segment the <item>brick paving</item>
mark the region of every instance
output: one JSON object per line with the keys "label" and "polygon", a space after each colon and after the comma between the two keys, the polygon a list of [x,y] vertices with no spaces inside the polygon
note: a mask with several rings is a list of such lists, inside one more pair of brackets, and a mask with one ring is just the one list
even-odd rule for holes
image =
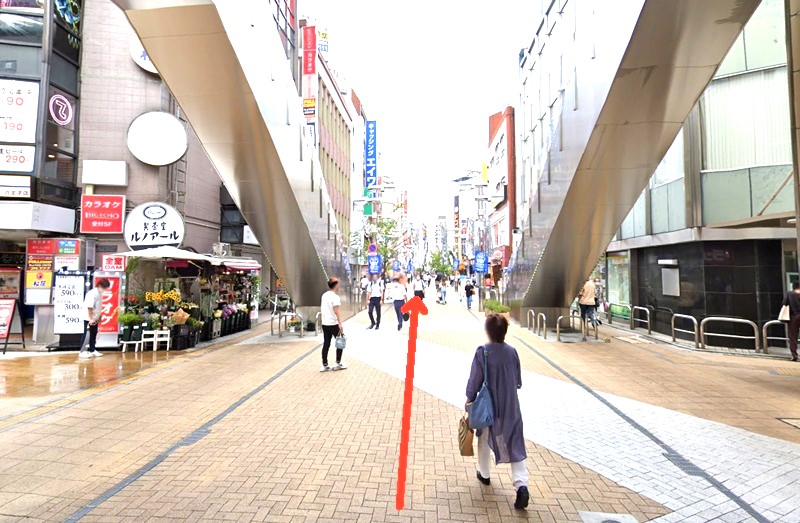
{"label": "brick paving", "polygon": [[[170,454],[120,491],[110,495],[80,521],[509,521],[581,521],[579,511],[633,514],[639,521],[753,521],[743,509],[713,485],[676,467],[664,454],[667,447],[722,483],[768,521],[800,521],[800,447],[794,444],[797,429],[771,416],[800,418],[796,402],[800,374],[785,362],[685,351],[655,343],[642,343],[628,334],[611,334],[612,343],[560,344],[544,341],[516,326],[511,330],[524,367],[522,400],[531,475],[532,506],[526,514],[512,510],[513,494],[507,466],[494,469],[492,487],[482,487],[474,478],[474,458],[460,458],[454,441],[471,354],[482,341],[481,321],[453,301],[447,307],[429,303],[430,315],[421,321],[406,510],[398,513],[393,506],[407,332],[398,333],[387,320],[380,332],[366,331],[365,313],[347,323],[349,371],[320,374],[318,354],[309,355],[273,381],[265,382],[314,348],[320,339],[275,338],[258,331],[221,349],[182,356],[171,362],[155,362],[141,372],[77,394],[49,396],[60,401],[6,419],[0,430],[0,521],[63,521],[172,447]],[[545,357],[597,392],[595,398],[573,383]],[[650,437],[611,410],[601,399],[649,430]],[[207,433],[196,432],[203,424],[227,412]],[[252,391],[259,391],[233,411],[230,407]],[[193,433],[197,438],[173,447]]]}

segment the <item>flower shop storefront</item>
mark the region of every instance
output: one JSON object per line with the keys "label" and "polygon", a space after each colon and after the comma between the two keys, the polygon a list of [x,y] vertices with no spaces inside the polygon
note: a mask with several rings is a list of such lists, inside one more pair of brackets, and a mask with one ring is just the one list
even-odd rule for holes
{"label": "flower shop storefront", "polygon": [[[127,284],[119,319],[122,328],[121,345],[150,340],[156,333],[162,342],[152,344],[152,348],[163,348],[167,342],[174,351],[191,348],[199,343],[249,329],[257,319],[261,265],[251,259],[222,259],[174,248],[169,253],[160,248],[121,253],[128,257]],[[146,343],[144,349],[151,348]]]}

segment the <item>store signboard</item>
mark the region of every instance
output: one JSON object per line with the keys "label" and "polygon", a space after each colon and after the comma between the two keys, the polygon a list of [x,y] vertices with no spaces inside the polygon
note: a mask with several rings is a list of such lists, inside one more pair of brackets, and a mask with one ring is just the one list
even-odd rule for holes
{"label": "store signboard", "polygon": [[84,332],[84,321],[82,311],[84,298],[86,290],[86,276],[83,272],[73,274],[58,274],[56,278],[53,301],[54,309],[54,334],[80,334]]}
{"label": "store signboard", "polygon": [[125,272],[126,268],[127,257],[115,254],[110,255],[102,255],[102,271],[107,272]]}
{"label": "store signboard", "polygon": [[0,339],[6,340],[11,333],[11,329],[14,317],[16,303],[16,299],[0,299]]}
{"label": "store signboard", "polygon": [[157,74],[157,70],[148,55],[136,34],[132,34],[129,38],[129,52],[132,59],[138,66],[147,72]]}
{"label": "store signboard", "polygon": [[368,189],[378,186],[377,163],[376,126],[376,121],[367,121],[366,126],[365,155],[365,174],[364,187]]}
{"label": "store signboard", "polygon": [[80,233],[106,234],[122,234],[124,227],[125,196],[121,195],[87,195],[85,194],[81,196],[81,216]]}
{"label": "store signboard", "polygon": [[39,96],[39,82],[4,79],[0,79],[0,129],[0,142],[12,142],[30,144],[35,144]]}
{"label": "store signboard", "polygon": [[53,265],[56,270],[69,270],[73,271],[80,270],[80,255],[58,255],[54,257],[54,261]]}
{"label": "store signboard", "polygon": [[94,285],[102,278],[106,278],[110,283],[109,289],[104,292],[102,298],[102,310],[101,319],[98,328],[98,333],[113,333],[115,334],[119,332],[119,314],[121,294],[121,280],[120,276],[105,275],[97,274],[94,279]]}
{"label": "store signboard", "polygon": [[[34,146],[22,145],[0,144],[0,171],[20,173],[31,173],[34,168],[35,153],[36,149]],[[31,183],[30,177],[17,176],[15,181],[24,185],[20,186],[14,184],[8,187],[11,176],[2,183],[0,183],[0,196],[5,197],[30,197]],[[25,191],[29,194],[19,193],[11,195],[7,194],[8,190]],[[24,178],[28,178],[27,182]]]}
{"label": "store signboard", "polygon": [[28,255],[26,262],[26,271],[52,271],[54,260],[52,255]]}
{"label": "store signboard", "polygon": [[43,271],[26,271],[25,280],[26,288],[33,289],[48,289],[52,287],[53,271]]}
{"label": "store signboard", "polygon": [[54,254],[71,254],[76,255],[80,254],[80,241],[76,239],[57,239],[56,242],[56,250]]}
{"label": "store signboard", "polygon": [[9,298],[18,299],[20,295],[21,283],[21,272],[19,268],[0,268],[0,297],[5,299]]}
{"label": "store signboard", "polygon": [[29,255],[36,254],[53,255],[55,250],[55,240],[51,239],[27,239],[27,254]]}
{"label": "store signboard", "polygon": [[51,94],[48,105],[50,117],[54,123],[60,126],[69,126],[73,120],[75,110],[71,101],[65,96],[57,92]]}
{"label": "store signboard", "polygon": [[185,236],[185,225],[182,217],[176,209],[166,204],[159,202],[146,202],[133,209],[128,215],[125,221],[124,230],[125,242],[131,250],[138,250],[160,246],[170,246],[179,247]]}

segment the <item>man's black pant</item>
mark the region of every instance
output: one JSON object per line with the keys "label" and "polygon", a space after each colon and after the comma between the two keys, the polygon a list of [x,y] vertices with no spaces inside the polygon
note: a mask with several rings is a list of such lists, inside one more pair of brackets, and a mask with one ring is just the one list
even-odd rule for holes
{"label": "man's black pant", "polygon": [[793,361],[798,358],[798,335],[800,332],[800,315],[792,316],[788,325],[788,342]]}
{"label": "man's black pant", "polygon": [[[340,330],[338,325],[322,325],[323,335],[324,340],[322,350],[322,362],[324,366],[328,366],[328,353],[332,340],[340,334]],[[336,362],[340,363],[341,361],[343,350],[338,348],[336,351]]]}
{"label": "man's black pant", "polygon": [[88,331],[89,352],[95,352],[96,348],[96,341],[98,330],[98,324],[90,325],[88,321],[84,321],[84,331],[81,343],[80,351],[83,351],[87,336]]}
{"label": "man's black pant", "polygon": [[[371,297],[369,301],[369,306],[368,313],[371,323],[374,326],[379,327],[381,319],[381,297]],[[373,311],[376,311],[377,320],[373,315]]]}
{"label": "man's black pant", "polygon": [[394,300],[394,308],[397,316],[398,324],[398,329],[402,328],[403,322],[403,314],[401,309],[405,303],[405,300]]}
{"label": "man's black pant", "polygon": [[414,295],[419,297],[423,300],[425,296],[424,291],[420,290],[416,290],[418,291],[414,291]]}

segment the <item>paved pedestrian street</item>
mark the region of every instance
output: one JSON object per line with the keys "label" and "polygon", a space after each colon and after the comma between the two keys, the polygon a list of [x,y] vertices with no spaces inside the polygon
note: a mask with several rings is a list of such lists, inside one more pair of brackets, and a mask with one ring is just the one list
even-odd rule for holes
{"label": "paved pedestrian street", "polygon": [[[319,373],[319,337],[274,337],[264,324],[238,338],[195,351],[153,357],[151,353],[113,354],[74,367],[74,372],[107,376],[116,362],[120,371],[107,379],[71,379],[65,354],[36,356],[27,367],[17,358],[0,360],[6,383],[0,404],[0,521],[513,521],[774,521],[798,523],[800,514],[800,429],[780,420],[800,417],[800,367],[781,360],[693,352],[648,342],[623,331],[602,328],[610,342],[562,343],[541,340],[520,327],[513,327],[507,339],[520,352],[524,385],[520,392],[527,443],[531,501],[528,512],[514,511],[509,466],[495,466],[490,487],[475,480],[475,458],[460,457],[456,441],[467,375],[475,348],[483,341],[481,313],[466,310],[456,299],[444,307],[428,300],[429,315],[420,318],[406,503],[404,511],[395,510],[397,463],[408,329],[398,332],[388,307],[380,331],[368,330],[365,312],[346,323],[348,370]],[[71,386],[48,391],[32,384],[44,383],[54,367]],[[27,387],[16,387],[11,369],[28,368]]]}

